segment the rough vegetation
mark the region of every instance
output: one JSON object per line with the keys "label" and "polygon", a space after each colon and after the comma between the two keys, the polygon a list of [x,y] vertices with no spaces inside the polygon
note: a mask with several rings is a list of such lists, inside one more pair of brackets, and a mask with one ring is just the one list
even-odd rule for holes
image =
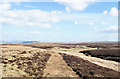
{"label": "rough vegetation", "polygon": [[[6,50],[1,50],[4,52],[3,55],[2,59],[3,69],[3,77],[42,77],[42,76],[44,72],[45,67],[46,69],[46,64],[51,55],[46,51],[39,51],[41,50],[36,51],[37,49],[36,50],[22,51],[20,52],[20,49],[18,52],[20,53],[12,54],[14,52],[16,51],[14,50],[12,51],[13,50],[9,51],[11,50],[7,50],[8,52],[7,54]],[[11,53],[10,55],[9,53],[11,52]],[[10,73],[11,72],[13,73]]]}
{"label": "rough vegetation", "polygon": [[73,70],[74,72],[75,70],[76,74],[80,75],[78,76],[82,78],[97,77],[117,77],[118,76],[118,72],[111,69],[110,69],[103,67],[100,66],[92,63],[86,60],[84,60],[81,58],[75,56],[64,54],[59,53],[63,56],[63,58],[66,62]]}
{"label": "rough vegetation", "polygon": [[90,50],[84,51],[80,51],[80,53],[82,53],[88,56],[91,56],[100,58],[108,60],[117,61],[115,62],[120,62],[120,57],[119,59],[120,55],[119,53],[120,49],[101,49],[99,50]]}
{"label": "rough vegetation", "polygon": [[[0,70],[1,72],[2,70],[2,77],[43,77],[45,73],[45,77],[49,76],[50,77],[75,77],[79,75],[80,78],[85,78],[85,79],[89,77],[93,78],[94,77],[117,77],[118,75],[118,65],[120,61],[119,59],[117,59],[120,55],[118,54],[119,48],[117,47],[119,47],[118,43],[24,43],[20,44],[4,44],[0,45],[0,46],[2,53],[2,57],[0,60],[2,60],[0,64],[2,67]],[[64,54],[58,54],[60,53],[66,53]],[[94,57],[90,57],[90,56],[94,56]],[[113,60],[113,61],[109,61],[109,60]],[[96,57],[98,57],[100,58],[96,58]],[[114,62],[114,61],[116,61],[118,62]],[[105,60],[102,59],[107,59]]]}

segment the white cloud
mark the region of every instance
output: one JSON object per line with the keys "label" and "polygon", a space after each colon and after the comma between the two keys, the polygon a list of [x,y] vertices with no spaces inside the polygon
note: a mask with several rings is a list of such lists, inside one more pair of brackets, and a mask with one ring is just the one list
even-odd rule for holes
{"label": "white cloud", "polygon": [[110,33],[114,33],[118,32],[118,26],[110,26],[110,27],[102,29],[101,31],[103,32]]}
{"label": "white cloud", "polygon": [[3,9],[1,8],[0,11],[0,24],[6,26],[4,25],[11,26],[19,26],[17,27],[24,26],[33,27],[37,26],[43,28],[51,28],[53,23],[55,23],[59,21],[60,20],[59,18],[59,14],[63,12],[61,11],[54,11],[48,12],[37,9],[31,10],[19,10],[13,9],[15,10],[9,10],[11,7],[10,3],[5,4],[7,3],[3,4],[0,4],[0,8],[1,7],[3,7]]}
{"label": "white cloud", "polygon": [[21,2],[14,2],[16,6],[20,6]]}
{"label": "white cloud", "polygon": [[29,2],[34,1],[36,0],[1,0],[1,2]]}
{"label": "white cloud", "polygon": [[[90,3],[89,4],[89,0],[84,1],[82,0],[53,0],[55,1],[65,5],[65,6],[69,7],[74,10],[81,11],[88,7]],[[91,0],[91,2],[95,2],[97,0]]]}
{"label": "white cloud", "polygon": [[36,31],[32,31],[34,32],[30,32],[30,34],[42,34],[42,32]]}
{"label": "white cloud", "polygon": [[96,23],[92,22],[87,23],[90,25],[94,25]]}
{"label": "white cloud", "polygon": [[103,25],[107,24],[103,21],[100,23]]}
{"label": "white cloud", "polygon": [[8,34],[8,32],[2,31],[0,31],[0,35],[7,34]]}
{"label": "white cloud", "polygon": [[118,9],[116,7],[112,7],[114,8],[111,8],[110,15],[114,16],[118,16]]}
{"label": "white cloud", "polygon": [[111,12],[105,11],[102,13],[105,15],[109,15],[114,16],[118,16],[118,9],[116,7],[112,7],[110,11]]}
{"label": "white cloud", "polygon": [[50,24],[43,24],[42,27],[45,28],[52,28],[52,25]]}
{"label": "white cloud", "polygon": [[1,1],[0,6],[0,12],[2,12],[6,10],[10,9],[11,5],[8,3],[2,3]]}
{"label": "white cloud", "polygon": [[69,7],[68,6],[65,8],[67,12],[70,12],[71,11]]}
{"label": "white cloud", "polygon": [[103,13],[104,15],[108,14],[108,11],[104,11]]}
{"label": "white cloud", "polygon": [[95,30],[93,31],[98,31],[98,28],[96,27],[92,28]]}
{"label": "white cloud", "polygon": [[55,27],[56,30],[61,29],[59,27]]}
{"label": "white cloud", "polygon": [[36,6],[26,5],[23,6],[26,8],[38,8]]}
{"label": "white cloud", "polygon": [[76,21],[73,23],[76,25],[79,23]]}

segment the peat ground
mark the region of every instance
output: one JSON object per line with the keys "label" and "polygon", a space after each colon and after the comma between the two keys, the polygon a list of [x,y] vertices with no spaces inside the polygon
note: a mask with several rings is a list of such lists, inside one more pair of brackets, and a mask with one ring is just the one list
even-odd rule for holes
{"label": "peat ground", "polygon": [[100,66],[92,63],[86,60],[83,60],[82,58],[75,56],[64,54],[60,53],[63,57],[63,58],[66,62],[68,65],[69,66],[73,69],[73,71],[77,72],[75,73],[79,75],[79,77],[83,78],[96,77],[118,77],[118,72],[111,69]]}

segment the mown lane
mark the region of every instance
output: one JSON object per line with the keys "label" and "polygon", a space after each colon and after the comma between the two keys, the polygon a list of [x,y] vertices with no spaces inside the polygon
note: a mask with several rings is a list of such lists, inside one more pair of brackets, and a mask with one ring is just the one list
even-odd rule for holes
{"label": "mown lane", "polygon": [[56,53],[52,53],[54,54],[51,54],[51,56],[47,63],[46,68],[45,67],[43,77],[78,77],[78,75],[76,75],[76,74],[72,69],[72,67],[71,69],[63,59],[61,55]]}

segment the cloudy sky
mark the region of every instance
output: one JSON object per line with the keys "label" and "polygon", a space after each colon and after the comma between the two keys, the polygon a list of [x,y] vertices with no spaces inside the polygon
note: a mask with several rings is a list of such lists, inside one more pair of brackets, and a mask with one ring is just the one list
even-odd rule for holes
{"label": "cloudy sky", "polygon": [[117,41],[118,39],[118,3],[116,2],[93,2],[95,1],[91,2],[79,2],[79,0],[75,1],[77,2],[70,1],[72,2],[61,2],[58,0],[54,0],[56,1],[48,2],[0,2],[0,26],[1,38],[0,40],[6,41],[19,40],[17,41],[31,40],[43,42],[89,42],[108,41]]}

